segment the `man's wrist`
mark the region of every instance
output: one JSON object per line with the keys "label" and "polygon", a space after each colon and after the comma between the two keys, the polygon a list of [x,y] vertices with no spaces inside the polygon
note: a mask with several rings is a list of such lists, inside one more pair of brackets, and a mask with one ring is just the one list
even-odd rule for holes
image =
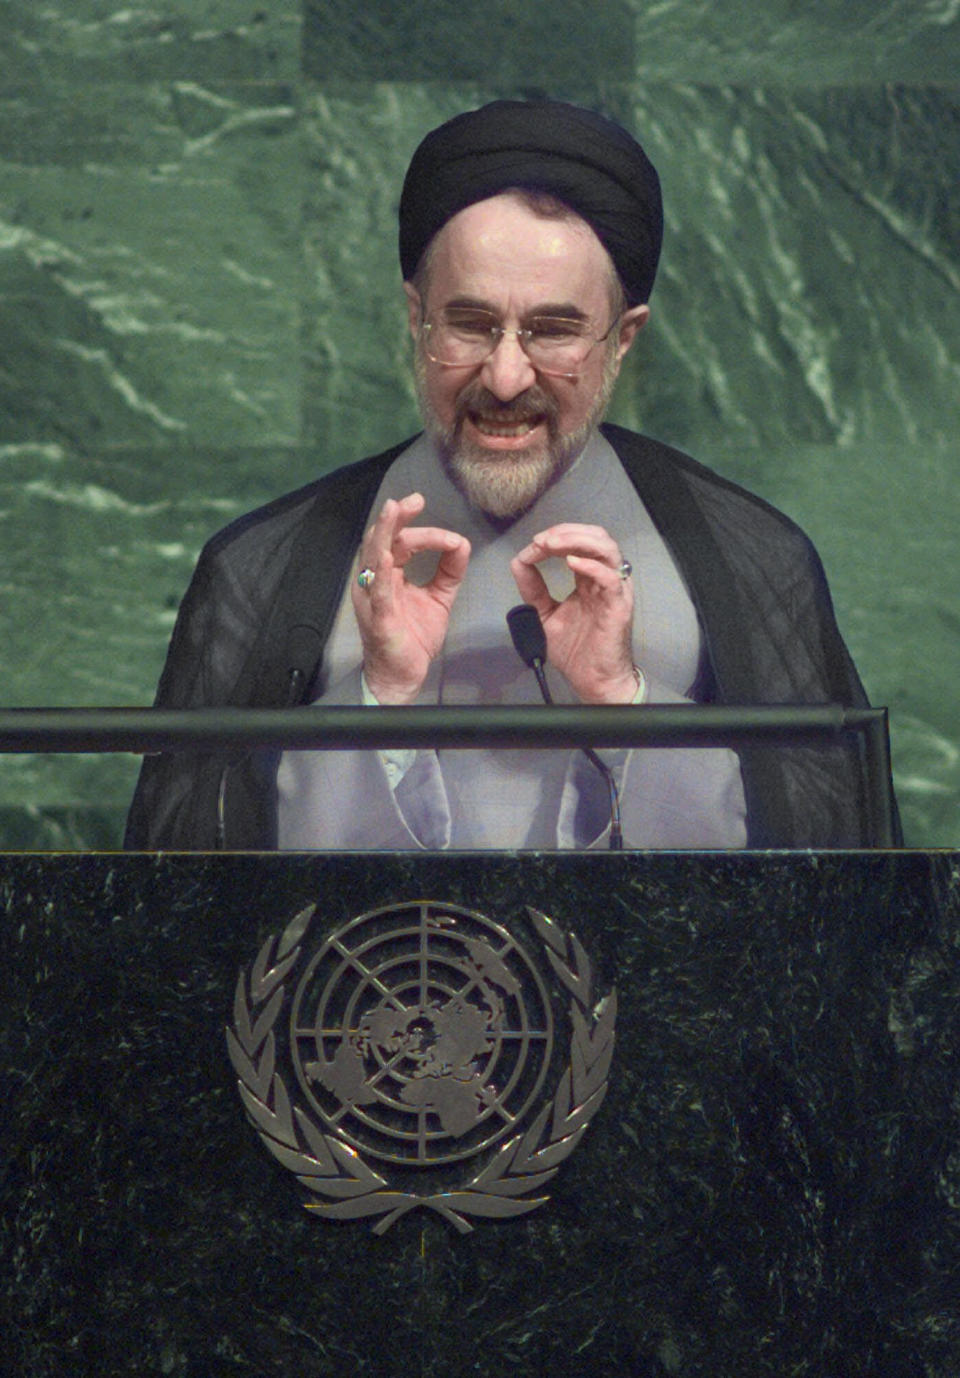
{"label": "man's wrist", "polygon": [[361,668],[360,678],[361,692],[361,702],[364,707],[376,706],[380,706],[380,702],[376,695],[370,687],[363,669]]}
{"label": "man's wrist", "polygon": [[[384,768],[391,791],[395,791],[414,763],[417,754],[416,749],[392,748],[377,752]],[[370,687],[363,669],[361,668],[360,678],[362,706],[382,706],[376,695]]]}
{"label": "man's wrist", "polygon": [[365,665],[361,669],[361,682],[363,694],[363,701],[366,706],[408,706],[414,704],[422,686],[416,686],[409,690],[400,689],[377,680],[375,676],[369,674]]}
{"label": "man's wrist", "polygon": [[583,698],[584,703],[593,703],[608,706],[632,706],[645,703],[647,694],[647,682],[642,670],[634,664],[631,668],[629,675],[609,686],[595,698]]}

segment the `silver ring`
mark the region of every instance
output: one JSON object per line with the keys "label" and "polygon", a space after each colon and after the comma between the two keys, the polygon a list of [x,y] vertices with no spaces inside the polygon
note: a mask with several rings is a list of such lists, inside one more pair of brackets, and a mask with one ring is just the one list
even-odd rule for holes
{"label": "silver ring", "polygon": [[620,579],[624,581],[632,575],[632,565],[628,560],[622,559],[617,569]]}
{"label": "silver ring", "polygon": [[375,571],[369,567],[365,567],[359,571],[357,578],[357,582],[360,588],[367,592],[371,589],[375,581],[376,575]]}

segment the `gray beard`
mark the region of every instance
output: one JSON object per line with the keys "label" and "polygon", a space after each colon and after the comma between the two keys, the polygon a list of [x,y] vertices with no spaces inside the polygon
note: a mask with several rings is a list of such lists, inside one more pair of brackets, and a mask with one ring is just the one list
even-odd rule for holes
{"label": "gray beard", "polygon": [[[478,384],[467,386],[458,398],[453,425],[442,426],[428,402],[426,386],[426,365],[419,350],[415,357],[415,375],[418,400],[427,431],[436,445],[446,473],[470,504],[495,519],[508,522],[522,515],[572,466],[605,414],[617,376],[615,353],[610,353],[591,411],[577,430],[564,434],[559,433],[555,400],[536,385],[508,404],[502,403]],[[528,417],[546,415],[547,439],[530,451],[495,454],[478,444],[464,439],[462,425],[470,409],[486,411],[504,421],[518,421]]]}

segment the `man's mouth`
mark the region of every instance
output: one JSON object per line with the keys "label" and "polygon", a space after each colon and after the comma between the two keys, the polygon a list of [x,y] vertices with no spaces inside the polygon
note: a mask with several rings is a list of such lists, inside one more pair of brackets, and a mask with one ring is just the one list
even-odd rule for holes
{"label": "man's mouth", "polygon": [[530,433],[540,425],[543,418],[539,416],[510,420],[470,413],[470,419],[477,431],[491,438],[520,438]]}
{"label": "man's mouth", "polygon": [[489,416],[471,416],[472,423],[484,435],[528,435],[539,423],[539,418],[526,418],[518,422],[500,422]]}

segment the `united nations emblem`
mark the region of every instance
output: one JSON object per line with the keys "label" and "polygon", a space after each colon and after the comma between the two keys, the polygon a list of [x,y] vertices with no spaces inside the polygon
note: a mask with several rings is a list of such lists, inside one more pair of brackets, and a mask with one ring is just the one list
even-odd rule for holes
{"label": "united nations emblem", "polygon": [[[470,1218],[519,1216],[549,1200],[540,1193],[579,1141],[603,1099],[614,1043],[615,991],[594,1005],[591,963],[575,935],[565,935],[545,914],[528,907],[527,918],[549,972],[507,928],[470,909],[424,899],[389,906],[360,915],[309,947],[306,940],[317,906],[310,906],[264,943],[249,973],[240,971],[227,1042],[245,1109],[266,1147],[312,1194],[306,1208],[329,1219],[377,1218],[377,1234],[414,1208],[433,1209],[463,1233],[472,1229]],[[558,1041],[557,1024],[566,1006],[569,1040]]]}

